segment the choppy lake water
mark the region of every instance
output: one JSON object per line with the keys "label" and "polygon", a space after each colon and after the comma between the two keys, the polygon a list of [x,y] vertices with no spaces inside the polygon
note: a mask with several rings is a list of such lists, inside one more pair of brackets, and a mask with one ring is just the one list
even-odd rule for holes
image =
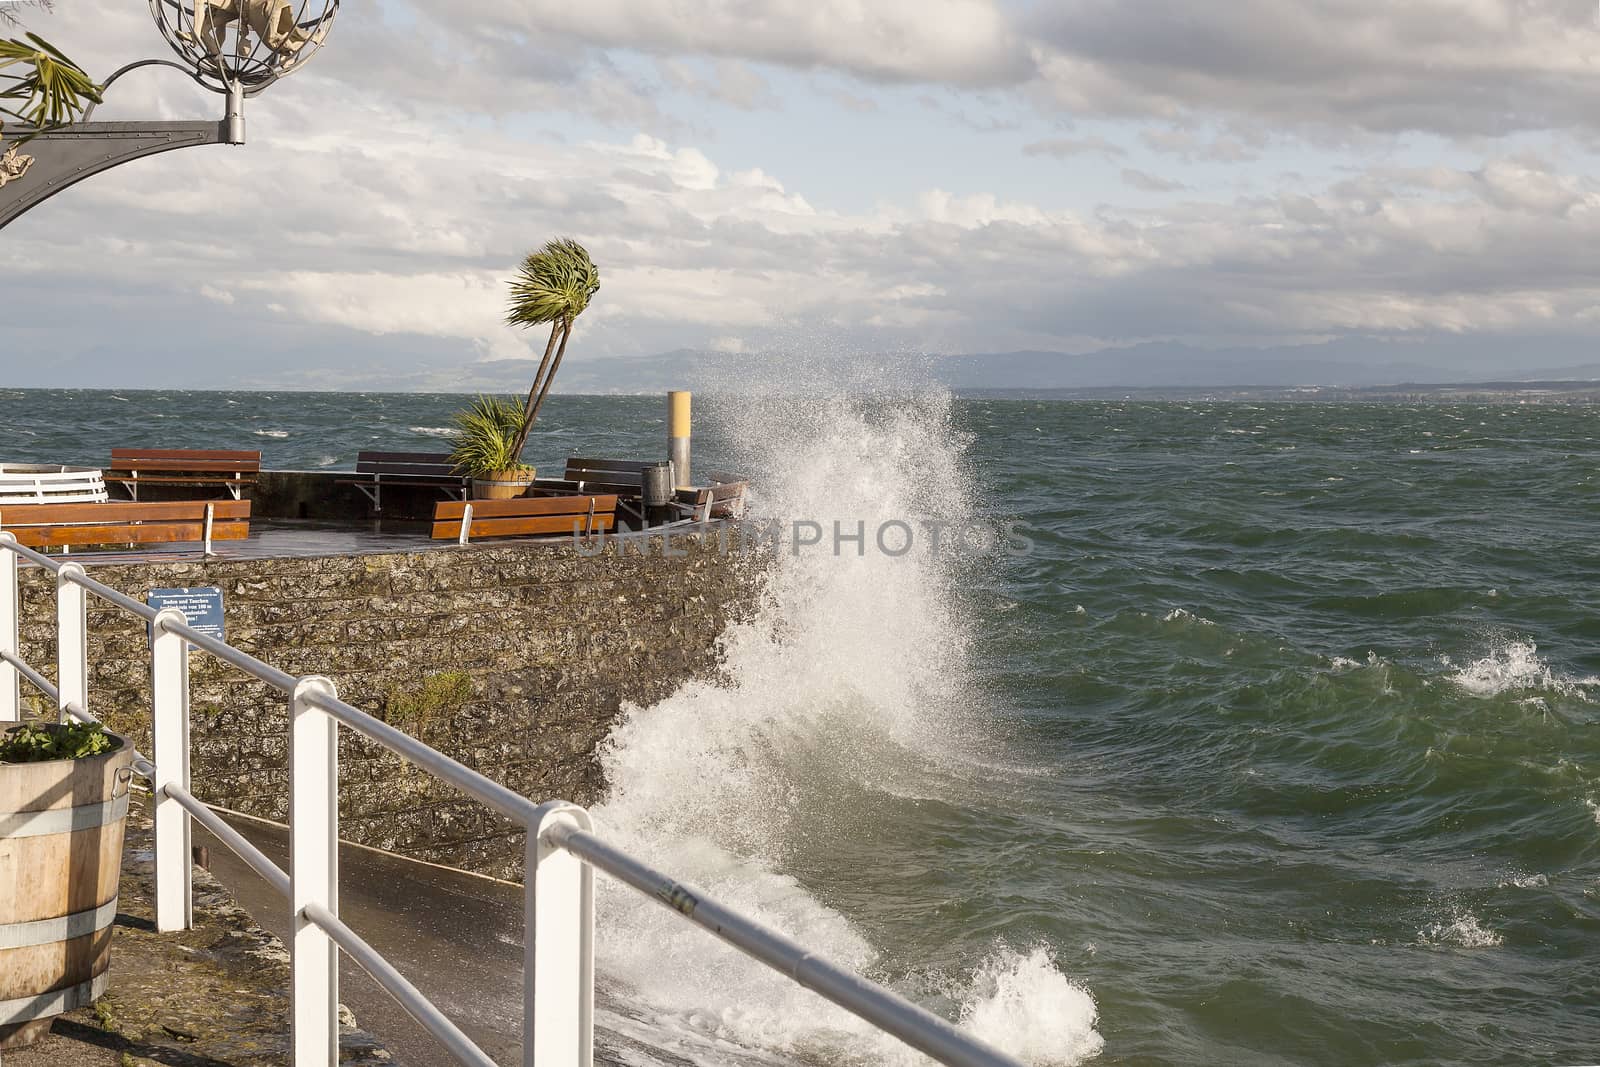
{"label": "choppy lake water", "polygon": [[[728,679],[631,712],[605,754],[615,791],[596,814],[607,831],[665,867],[939,1009],[1034,1063],[1595,1063],[1600,1050],[1600,494],[1592,406],[1080,401],[1039,396],[959,398],[926,391],[864,398],[703,401],[696,460],[754,474],[760,514],[817,523],[823,544],[780,555],[762,611],[727,637]],[[438,449],[458,396],[0,392],[1,459],[102,463],[110,446],[261,447],[269,467],[350,467],[359,448]],[[642,1008],[602,1022],[652,1048],[696,1062],[916,1063],[652,906],[606,895],[601,930],[605,981]],[[547,468],[571,454],[650,454],[663,449],[664,402],[654,398],[553,398],[532,453]],[[1017,526],[1029,549],[881,552],[873,533],[930,517]],[[868,536],[832,552],[832,525]]]}

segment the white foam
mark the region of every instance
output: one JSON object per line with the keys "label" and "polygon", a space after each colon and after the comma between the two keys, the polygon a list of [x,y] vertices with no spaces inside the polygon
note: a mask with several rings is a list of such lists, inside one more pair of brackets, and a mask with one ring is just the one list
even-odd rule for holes
{"label": "white foam", "polygon": [[1455,910],[1447,921],[1439,921],[1429,924],[1419,931],[1419,943],[1426,945],[1448,945],[1466,948],[1480,948],[1495,947],[1503,944],[1503,937],[1496,932],[1484,927],[1476,916],[1464,910]]}
{"label": "white foam", "polygon": [[[1529,639],[1500,641],[1488,654],[1456,670],[1450,680],[1467,692],[1479,696],[1492,696],[1511,691],[1545,690],[1580,699],[1587,699],[1586,689],[1600,684],[1600,678],[1574,678],[1558,675],[1537,655],[1537,644]],[[1442,661],[1447,666],[1454,666],[1446,656]]]}
{"label": "white foam", "polygon": [[290,436],[289,432],[281,430],[255,430],[253,435],[278,439],[286,438]]}
{"label": "white foam", "polygon": [[1216,625],[1212,620],[1195,614],[1181,607],[1174,609],[1162,618],[1162,622],[1189,622],[1196,625],[1209,626]]}
{"label": "white foam", "polygon": [[454,437],[458,431],[449,427],[435,427],[413,426],[408,428],[411,433],[424,436],[443,437]]}
{"label": "white foam", "polygon": [[[790,872],[798,855],[811,870],[840,862],[831,842],[851,830],[834,805],[844,796],[927,795],[928,774],[986,756],[983,723],[969,710],[982,706],[967,671],[969,638],[957,596],[968,559],[947,550],[934,557],[923,543],[898,558],[874,551],[868,550],[780,552],[771,564],[758,610],[723,636],[724,679],[687,685],[652,708],[630,707],[601,752],[611,795],[594,812],[603,834],[667,872],[848,967],[926,994],[930,978],[877,973],[879,953],[847,917],[826,904]],[[950,396],[940,391],[884,401],[747,399],[725,432],[739,447],[741,467],[761,485],[762,518],[816,521],[827,530],[935,515],[960,521],[952,510],[973,499],[950,427]],[[598,946],[602,971],[656,1011],[655,1024],[694,1047],[694,1062],[718,1061],[717,1042],[810,1056],[836,1063],[926,1064],[925,1058],[716,941],[670,912],[602,881]],[[961,1020],[1013,1053],[1041,1064],[1073,1064],[1100,1050],[1093,1000],[1039,950],[1019,954],[1003,949],[957,973],[934,976],[938,997],[959,1006]]]}
{"label": "white foam", "polygon": [[1005,948],[986,960],[974,978],[961,1012],[961,1022],[975,1034],[1033,1064],[1076,1064],[1099,1053],[1105,1042],[1094,1028],[1098,1011],[1092,996],[1064,976],[1044,948],[1036,948],[1023,955]]}
{"label": "white foam", "polygon": [[1550,884],[1548,876],[1542,873],[1510,872],[1505,879],[1498,884],[1499,889],[1511,887],[1525,889],[1546,887]]}

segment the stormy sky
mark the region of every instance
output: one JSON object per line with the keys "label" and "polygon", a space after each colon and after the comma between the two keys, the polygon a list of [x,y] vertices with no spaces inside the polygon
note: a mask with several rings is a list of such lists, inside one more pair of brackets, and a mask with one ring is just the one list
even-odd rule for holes
{"label": "stormy sky", "polygon": [[[1362,340],[1380,361],[1408,342],[1447,364],[1454,339],[1480,370],[1510,373],[1569,360],[1600,332],[1600,24],[1594,0],[1051,0],[498,0],[346,0],[326,49],[307,67],[248,103],[249,145],[173,152],[85,182],[0,232],[0,369],[17,385],[451,386],[474,381],[494,361],[526,357],[543,339],[502,326],[504,283],[521,254],[548,237],[569,234],[588,244],[603,273],[603,289],[579,330],[583,360],[689,348],[760,357],[769,350],[1081,353],[1150,341],[1235,349]],[[167,54],[143,0],[59,0],[53,14],[27,13],[28,24],[101,75],[129,59]],[[97,118],[211,118],[221,103],[169,70],[119,81]]]}

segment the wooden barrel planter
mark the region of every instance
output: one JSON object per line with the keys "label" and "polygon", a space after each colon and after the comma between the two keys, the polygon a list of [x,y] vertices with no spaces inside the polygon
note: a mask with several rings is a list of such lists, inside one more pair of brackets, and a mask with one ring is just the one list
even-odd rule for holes
{"label": "wooden barrel planter", "polygon": [[472,495],[476,499],[499,500],[517,499],[524,496],[535,480],[536,468],[527,467],[490,472],[487,476],[471,478]]}
{"label": "wooden barrel planter", "polygon": [[133,749],[126,739],[116,737],[120,747],[93,757],[0,765],[0,1049],[18,1048],[44,1036],[56,1015],[93,1002],[106,986],[112,925],[116,910]]}

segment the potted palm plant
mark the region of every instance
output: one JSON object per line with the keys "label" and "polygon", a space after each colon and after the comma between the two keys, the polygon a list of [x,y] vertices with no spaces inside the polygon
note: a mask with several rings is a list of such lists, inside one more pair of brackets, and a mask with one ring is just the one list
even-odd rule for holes
{"label": "potted palm plant", "polygon": [[456,433],[450,459],[458,471],[472,478],[472,495],[479,499],[511,499],[523,494],[536,476],[533,468],[522,465],[514,446],[523,422],[523,411],[519,405],[494,396],[478,396],[471,405],[453,416]]}
{"label": "potted palm plant", "polygon": [[599,273],[587,250],[573,239],[561,238],[547,243],[524,259],[516,277],[510,282],[511,293],[507,317],[508,324],[527,328],[547,324],[551,327],[546,347],[526,399],[520,410],[505,402],[482,397],[456,418],[458,434],[451,458],[461,472],[474,479],[474,496],[480,496],[480,484],[490,500],[520,496],[535,479],[535,468],[520,461],[532,428],[566,352],[574,324],[599,289]]}
{"label": "potted palm plant", "polygon": [[129,742],[97,724],[28,723],[0,730],[0,875],[0,999],[0,1049],[12,1049],[32,1042],[48,1030],[55,1015],[88,1004],[104,991],[117,898],[133,749]]}

